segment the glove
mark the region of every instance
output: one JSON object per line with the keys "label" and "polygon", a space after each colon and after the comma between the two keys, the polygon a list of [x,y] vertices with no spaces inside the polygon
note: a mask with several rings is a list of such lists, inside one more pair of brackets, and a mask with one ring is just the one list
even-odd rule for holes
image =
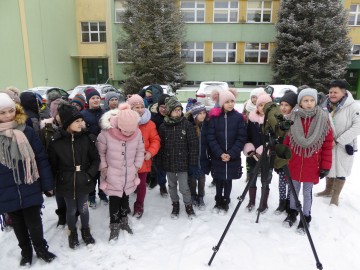
{"label": "glove", "polygon": [[193,177],[195,178],[199,178],[202,174],[202,171],[200,167],[196,166],[189,166],[189,170],[188,174]]}
{"label": "glove", "polygon": [[329,170],[321,169],[320,172],[319,176],[320,178],[321,179],[327,176],[329,172]]}

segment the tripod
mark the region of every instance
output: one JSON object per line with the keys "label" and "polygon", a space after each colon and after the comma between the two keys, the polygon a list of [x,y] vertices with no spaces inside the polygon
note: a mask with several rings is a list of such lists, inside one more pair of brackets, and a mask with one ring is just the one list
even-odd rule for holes
{"label": "tripod", "polygon": [[[261,172],[267,171],[267,175],[261,178],[266,180],[262,182],[262,193],[260,201],[261,206],[263,200],[266,187],[271,181],[274,162],[276,156],[275,145],[279,143],[272,135],[267,133],[268,137],[264,145],[263,151],[259,159],[254,168],[252,178],[250,179],[240,197],[237,198],[239,201],[219,241],[217,245],[212,248],[213,252],[212,256],[208,264],[210,266],[214,258],[219,250],[222,243],[237,213],[242,203],[243,202],[250,187],[253,182],[256,181],[257,175],[260,169],[265,166],[266,169]],[[290,172],[287,165],[282,166],[284,167],[278,169],[283,171],[287,177],[290,189],[295,199],[296,207],[300,215],[301,221],[304,225],[305,232],[309,241],[312,251],[316,261],[316,265],[317,269],[322,270],[323,268],[321,262],[320,262],[306,222],[304,215],[302,211],[302,207],[295,190],[291,177]],[[256,224],[259,220],[260,212],[258,210]]]}

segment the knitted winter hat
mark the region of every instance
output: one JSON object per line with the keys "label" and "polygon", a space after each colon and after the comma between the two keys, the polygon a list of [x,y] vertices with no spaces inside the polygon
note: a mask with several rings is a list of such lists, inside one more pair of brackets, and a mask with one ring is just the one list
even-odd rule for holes
{"label": "knitted winter hat", "polygon": [[60,98],[62,98],[62,97],[59,91],[55,89],[50,91],[49,90],[46,94],[47,100],[47,106],[49,107],[51,106],[51,102]]}
{"label": "knitted winter hat", "polygon": [[37,97],[34,92],[26,91],[20,94],[20,103],[21,105],[24,109],[38,113],[39,111],[39,105]]}
{"label": "knitted winter hat", "polygon": [[79,105],[81,108],[82,111],[85,107],[86,102],[84,96],[81,94],[76,94],[74,98],[71,101],[71,103],[75,103]]}
{"label": "knitted winter hat", "polygon": [[171,97],[167,94],[161,94],[158,99],[158,107],[162,106],[160,105],[165,105],[165,99],[169,97]]}
{"label": "knitted winter hat", "polygon": [[294,92],[290,90],[287,90],[283,96],[283,97],[280,98],[280,102],[279,102],[281,105],[281,102],[287,102],[293,109],[297,103],[297,94]]}
{"label": "knitted winter hat", "polygon": [[265,92],[264,88],[261,87],[253,89],[250,93],[250,97],[257,96],[258,96],[263,93],[265,93]]}
{"label": "knitted winter hat", "polygon": [[60,98],[57,99],[51,102],[50,107],[50,113],[51,117],[55,118],[58,113],[58,109],[59,103],[63,100]]}
{"label": "knitted winter hat", "polygon": [[4,93],[0,93],[0,110],[2,110],[6,108],[11,108],[15,109],[15,104],[14,100],[12,100],[8,94]]}
{"label": "knitted winter hat", "polygon": [[260,104],[265,103],[272,102],[272,98],[266,93],[262,93],[264,94],[260,94],[257,99],[256,104],[256,106],[257,108]]}
{"label": "knitted winter hat", "polygon": [[60,102],[60,103],[58,107],[58,111],[60,118],[61,123],[64,130],[65,130],[75,121],[80,118],[83,118],[82,114],[73,106],[67,103]]}
{"label": "knitted winter hat", "polygon": [[302,90],[301,91],[298,95],[297,99],[297,103],[300,104],[301,100],[304,96],[310,96],[314,98],[315,99],[315,103],[317,103],[318,97],[318,93],[316,89],[311,88],[307,88]]}
{"label": "knitted winter hat", "polygon": [[171,113],[176,107],[180,107],[182,111],[183,107],[182,109],[182,104],[179,102],[175,96],[171,96],[171,97],[166,98],[165,103],[167,114],[170,115]]}
{"label": "knitted winter hat", "polygon": [[195,103],[193,106],[191,106],[189,111],[192,115],[194,119],[195,119],[200,112],[205,111],[206,113],[206,108],[204,104],[200,102]]}
{"label": "knitted winter hat", "polygon": [[132,110],[131,109],[130,105],[127,103],[121,103],[118,108],[117,121],[118,128],[121,130],[130,132],[134,131],[138,128],[139,120],[140,122],[140,117],[138,113]]}
{"label": "knitted winter hat", "polygon": [[5,89],[0,90],[1,93],[5,93],[9,95],[12,100],[16,103],[20,104],[20,96],[19,98],[20,93],[19,89],[15,88],[17,87],[10,86]]}
{"label": "knitted winter hat", "polygon": [[221,89],[221,88],[219,89],[214,89],[211,94],[211,99],[217,103],[218,103],[220,107],[224,107],[223,106],[227,101],[232,100],[236,101],[237,94],[237,90],[233,88],[225,89]]}
{"label": "knitted winter hat", "polygon": [[140,95],[136,94],[132,95],[127,101],[127,102],[131,107],[132,108],[137,105],[144,105],[144,101],[142,97]]}
{"label": "knitted winter hat", "polygon": [[96,95],[100,97],[101,97],[100,93],[93,87],[89,87],[91,86],[87,87],[84,90],[84,91],[86,98],[87,103],[89,103],[89,101],[91,98],[92,97]]}
{"label": "knitted winter hat", "polygon": [[113,91],[109,91],[111,92],[107,92],[105,96],[105,105],[108,106],[110,99],[115,98],[119,100],[119,94]]}

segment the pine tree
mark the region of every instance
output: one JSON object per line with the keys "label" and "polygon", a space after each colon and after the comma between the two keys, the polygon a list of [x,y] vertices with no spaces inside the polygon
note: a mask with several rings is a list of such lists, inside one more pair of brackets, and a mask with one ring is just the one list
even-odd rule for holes
{"label": "pine tree", "polygon": [[128,63],[125,69],[126,80],[124,86],[126,93],[137,93],[142,87],[153,83],[164,84],[178,82],[182,82],[184,78],[184,62],[181,58],[180,49],[180,45],[184,36],[184,24],[181,18],[179,9],[176,5],[176,0],[125,0],[124,3],[125,8],[123,28],[119,42],[120,48],[127,48],[119,52],[120,56],[123,61]]}
{"label": "pine tree", "polygon": [[281,83],[292,84],[298,86],[305,84],[320,90],[324,91],[329,82],[333,79],[340,79],[344,77],[350,58],[351,43],[348,36],[347,15],[340,0],[282,0],[280,5],[279,20],[276,26],[278,32],[277,37],[277,46],[274,52],[272,60],[273,69],[275,73],[273,79],[274,83]]}

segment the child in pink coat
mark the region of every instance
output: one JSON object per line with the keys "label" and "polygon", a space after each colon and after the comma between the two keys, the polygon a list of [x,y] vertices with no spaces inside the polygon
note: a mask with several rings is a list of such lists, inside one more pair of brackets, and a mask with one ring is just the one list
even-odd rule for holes
{"label": "child in pink coat", "polygon": [[117,109],[109,111],[102,116],[100,123],[102,130],[97,139],[97,145],[101,161],[99,169],[101,172],[100,187],[109,197],[110,223],[110,236],[109,241],[118,239],[120,229],[125,230],[132,234],[132,231],[128,224],[127,211],[129,204],[129,200],[128,196],[135,191],[140,182],[138,175],[138,171],[142,166],[144,159],[144,144],[142,135],[138,125],[140,119],[139,114],[131,109],[129,104],[123,102]]}

